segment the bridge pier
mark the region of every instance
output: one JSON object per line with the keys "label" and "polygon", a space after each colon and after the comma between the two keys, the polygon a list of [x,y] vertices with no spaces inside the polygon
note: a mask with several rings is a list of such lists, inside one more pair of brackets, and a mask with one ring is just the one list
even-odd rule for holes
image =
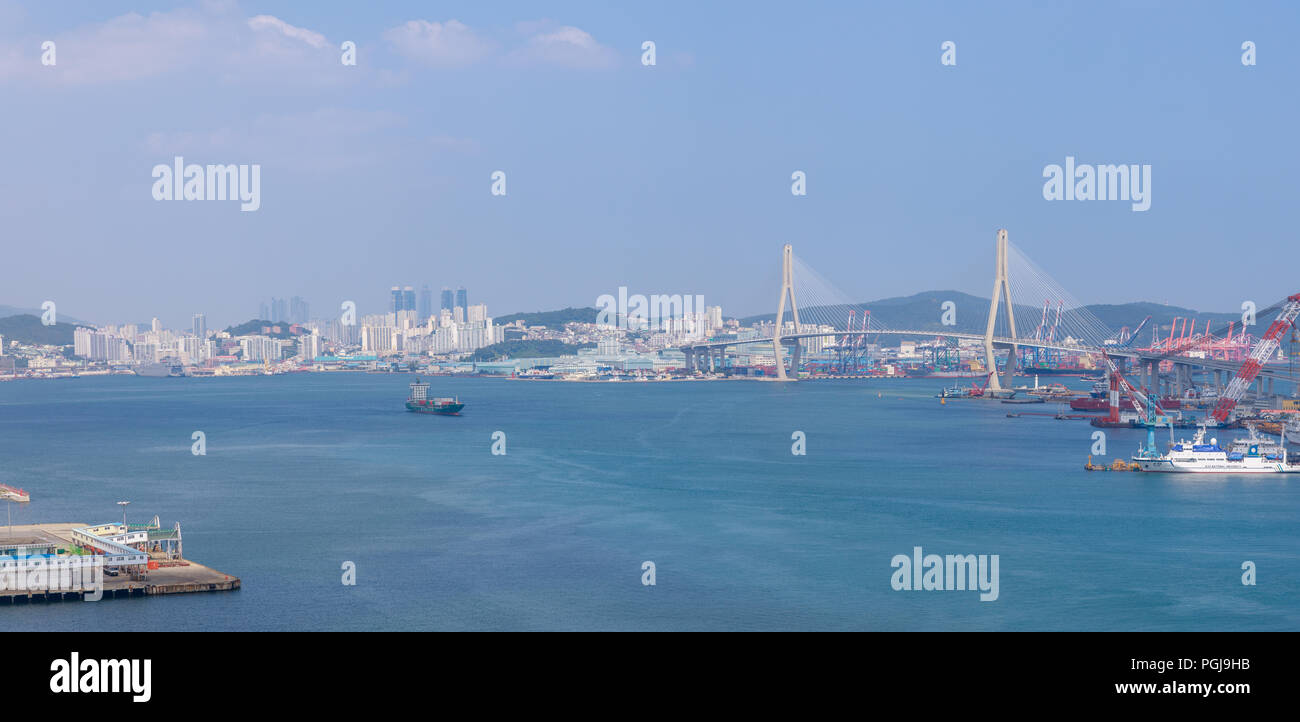
{"label": "bridge pier", "polygon": [[[1002,389],[998,375],[998,371],[994,351],[993,338],[1000,300],[1005,299],[1008,326],[1012,340],[1016,340],[1016,329],[1014,319],[1014,310],[1009,288],[1007,254],[1007,230],[999,229],[996,236],[995,278],[984,339],[986,367],[990,372],[988,383],[989,390],[997,391]],[[1007,364],[1008,372],[1014,372],[1017,349],[1014,343],[1010,346],[1009,356]]]}
{"label": "bridge pier", "polygon": [[[792,259],[792,247],[789,243],[783,246],[783,262],[782,283],[776,316],[774,320],[773,347],[777,379],[782,381],[789,380],[786,374],[782,357],[781,338],[783,328],[786,299],[788,294],[794,322],[795,334],[799,333],[800,325],[797,304],[794,291]],[[796,355],[792,366],[797,380],[798,362]],[[796,354],[798,347],[796,343]]]}

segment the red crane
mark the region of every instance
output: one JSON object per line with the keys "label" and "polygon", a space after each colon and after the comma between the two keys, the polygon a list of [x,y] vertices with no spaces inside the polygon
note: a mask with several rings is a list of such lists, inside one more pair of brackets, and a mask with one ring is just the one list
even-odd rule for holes
{"label": "red crane", "polygon": [[1277,350],[1280,345],[1280,337],[1292,326],[1300,312],[1300,292],[1290,297],[1264,335],[1255,346],[1233,380],[1229,383],[1211,415],[1220,423],[1225,423],[1246,389],[1253,382],[1263,365]]}
{"label": "red crane", "polygon": [[1126,398],[1145,424],[1154,424],[1155,420],[1148,413],[1149,408],[1156,416],[1165,416],[1166,413],[1154,399],[1149,399],[1145,393],[1132,385],[1119,371],[1117,366],[1108,354],[1102,354],[1103,358],[1107,366],[1110,380],[1110,411],[1107,421],[1113,424],[1119,422],[1119,406],[1121,398]]}

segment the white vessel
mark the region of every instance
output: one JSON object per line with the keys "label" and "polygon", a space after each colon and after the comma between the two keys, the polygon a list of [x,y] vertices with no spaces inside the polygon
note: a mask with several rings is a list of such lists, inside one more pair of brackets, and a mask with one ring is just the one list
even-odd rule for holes
{"label": "white vessel", "polygon": [[1296,444],[1300,444],[1300,418],[1293,418],[1284,427],[1285,440],[1289,443]]}
{"label": "white vessel", "polygon": [[1194,440],[1171,443],[1168,453],[1160,454],[1154,447],[1153,433],[1149,433],[1147,442],[1132,459],[1142,471],[1176,473],[1250,474],[1263,473],[1300,473],[1300,462],[1289,461],[1285,446],[1271,439],[1261,438],[1252,427],[1249,437],[1230,442],[1228,450],[1220,447],[1215,437],[1205,444],[1206,427],[1197,429]]}

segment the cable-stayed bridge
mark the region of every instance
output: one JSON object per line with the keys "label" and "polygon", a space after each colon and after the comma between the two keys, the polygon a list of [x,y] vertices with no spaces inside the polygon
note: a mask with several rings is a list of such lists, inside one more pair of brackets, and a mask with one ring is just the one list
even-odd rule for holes
{"label": "cable-stayed bridge", "polygon": [[[1147,349],[1137,346],[1137,332],[1110,328],[1008,240],[1007,231],[999,230],[996,237],[994,284],[984,334],[945,328],[892,328],[860,303],[855,303],[795,255],[790,244],[783,248],[780,296],[770,335],[741,339],[713,339],[680,345],[689,371],[722,368],[727,347],[756,344],[771,345],[778,380],[797,379],[807,339],[831,339],[830,348],[843,349],[864,346],[868,337],[905,336],[977,341],[983,345],[986,368],[990,369],[989,389],[1002,389],[1000,375],[1008,377],[1016,372],[1021,348],[1077,354],[1103,354],[1129,360],[1141,376],[1143,386],[1150,388],[1159,377],[1159,364],[1167,361],[1173,365],[1175,382],[1181,387],[1190,383],[1193,368],[1213,373],[1216,385],[1223,385],[1242,365],[1240,361],[1197,354],[1198,350],[1222,341],[1224,332],[1187,335],[1181,342],[1154,342]],[[1291,383],[1298,381],[1285,369],[1265,366],[1258,371],[1259,377]],[[1285,299],[1256,313],[1261,323],[1287,303]],[[934,310],[941,317],[956,310],[945,303]],[[997,351],[1005,351],[1006,359],[999,372]],[[1226,338],[1237,339],[1234,328],[1229,324]],[[1241,345],[1249,338],[1241,328]]]}

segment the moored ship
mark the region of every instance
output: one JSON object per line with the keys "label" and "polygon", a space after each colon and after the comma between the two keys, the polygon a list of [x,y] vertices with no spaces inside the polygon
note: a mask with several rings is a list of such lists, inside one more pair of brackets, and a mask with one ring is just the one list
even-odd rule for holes
{"label": "moored ship", "polygon": [[1171,444],[1167,453],[1161,454],[1155,449],[1153,428],[1148,426],[1148,441],[1132,459],[1143,471],[1154,472],[1179,473],[1254,474],[1259,473],[1300,473],[1300,462],[1289,460],[1284,445],[1258,436],[1253,427],[1249,437],[1231,442],[1228,449],[1222,448],[1215,437],[1205,444],[1206,427],[1200,427],[1191,442],[1184,440]]}
{"label": "moored ship", "polygon": [[458,415],[465,405],[459,402],[457,397],[443,397],[429,398],[428,394],[429,384],[421,382],[418,377],[410,386],[410,395],[406,401],[406,409],[411,412],[444,415]]}

